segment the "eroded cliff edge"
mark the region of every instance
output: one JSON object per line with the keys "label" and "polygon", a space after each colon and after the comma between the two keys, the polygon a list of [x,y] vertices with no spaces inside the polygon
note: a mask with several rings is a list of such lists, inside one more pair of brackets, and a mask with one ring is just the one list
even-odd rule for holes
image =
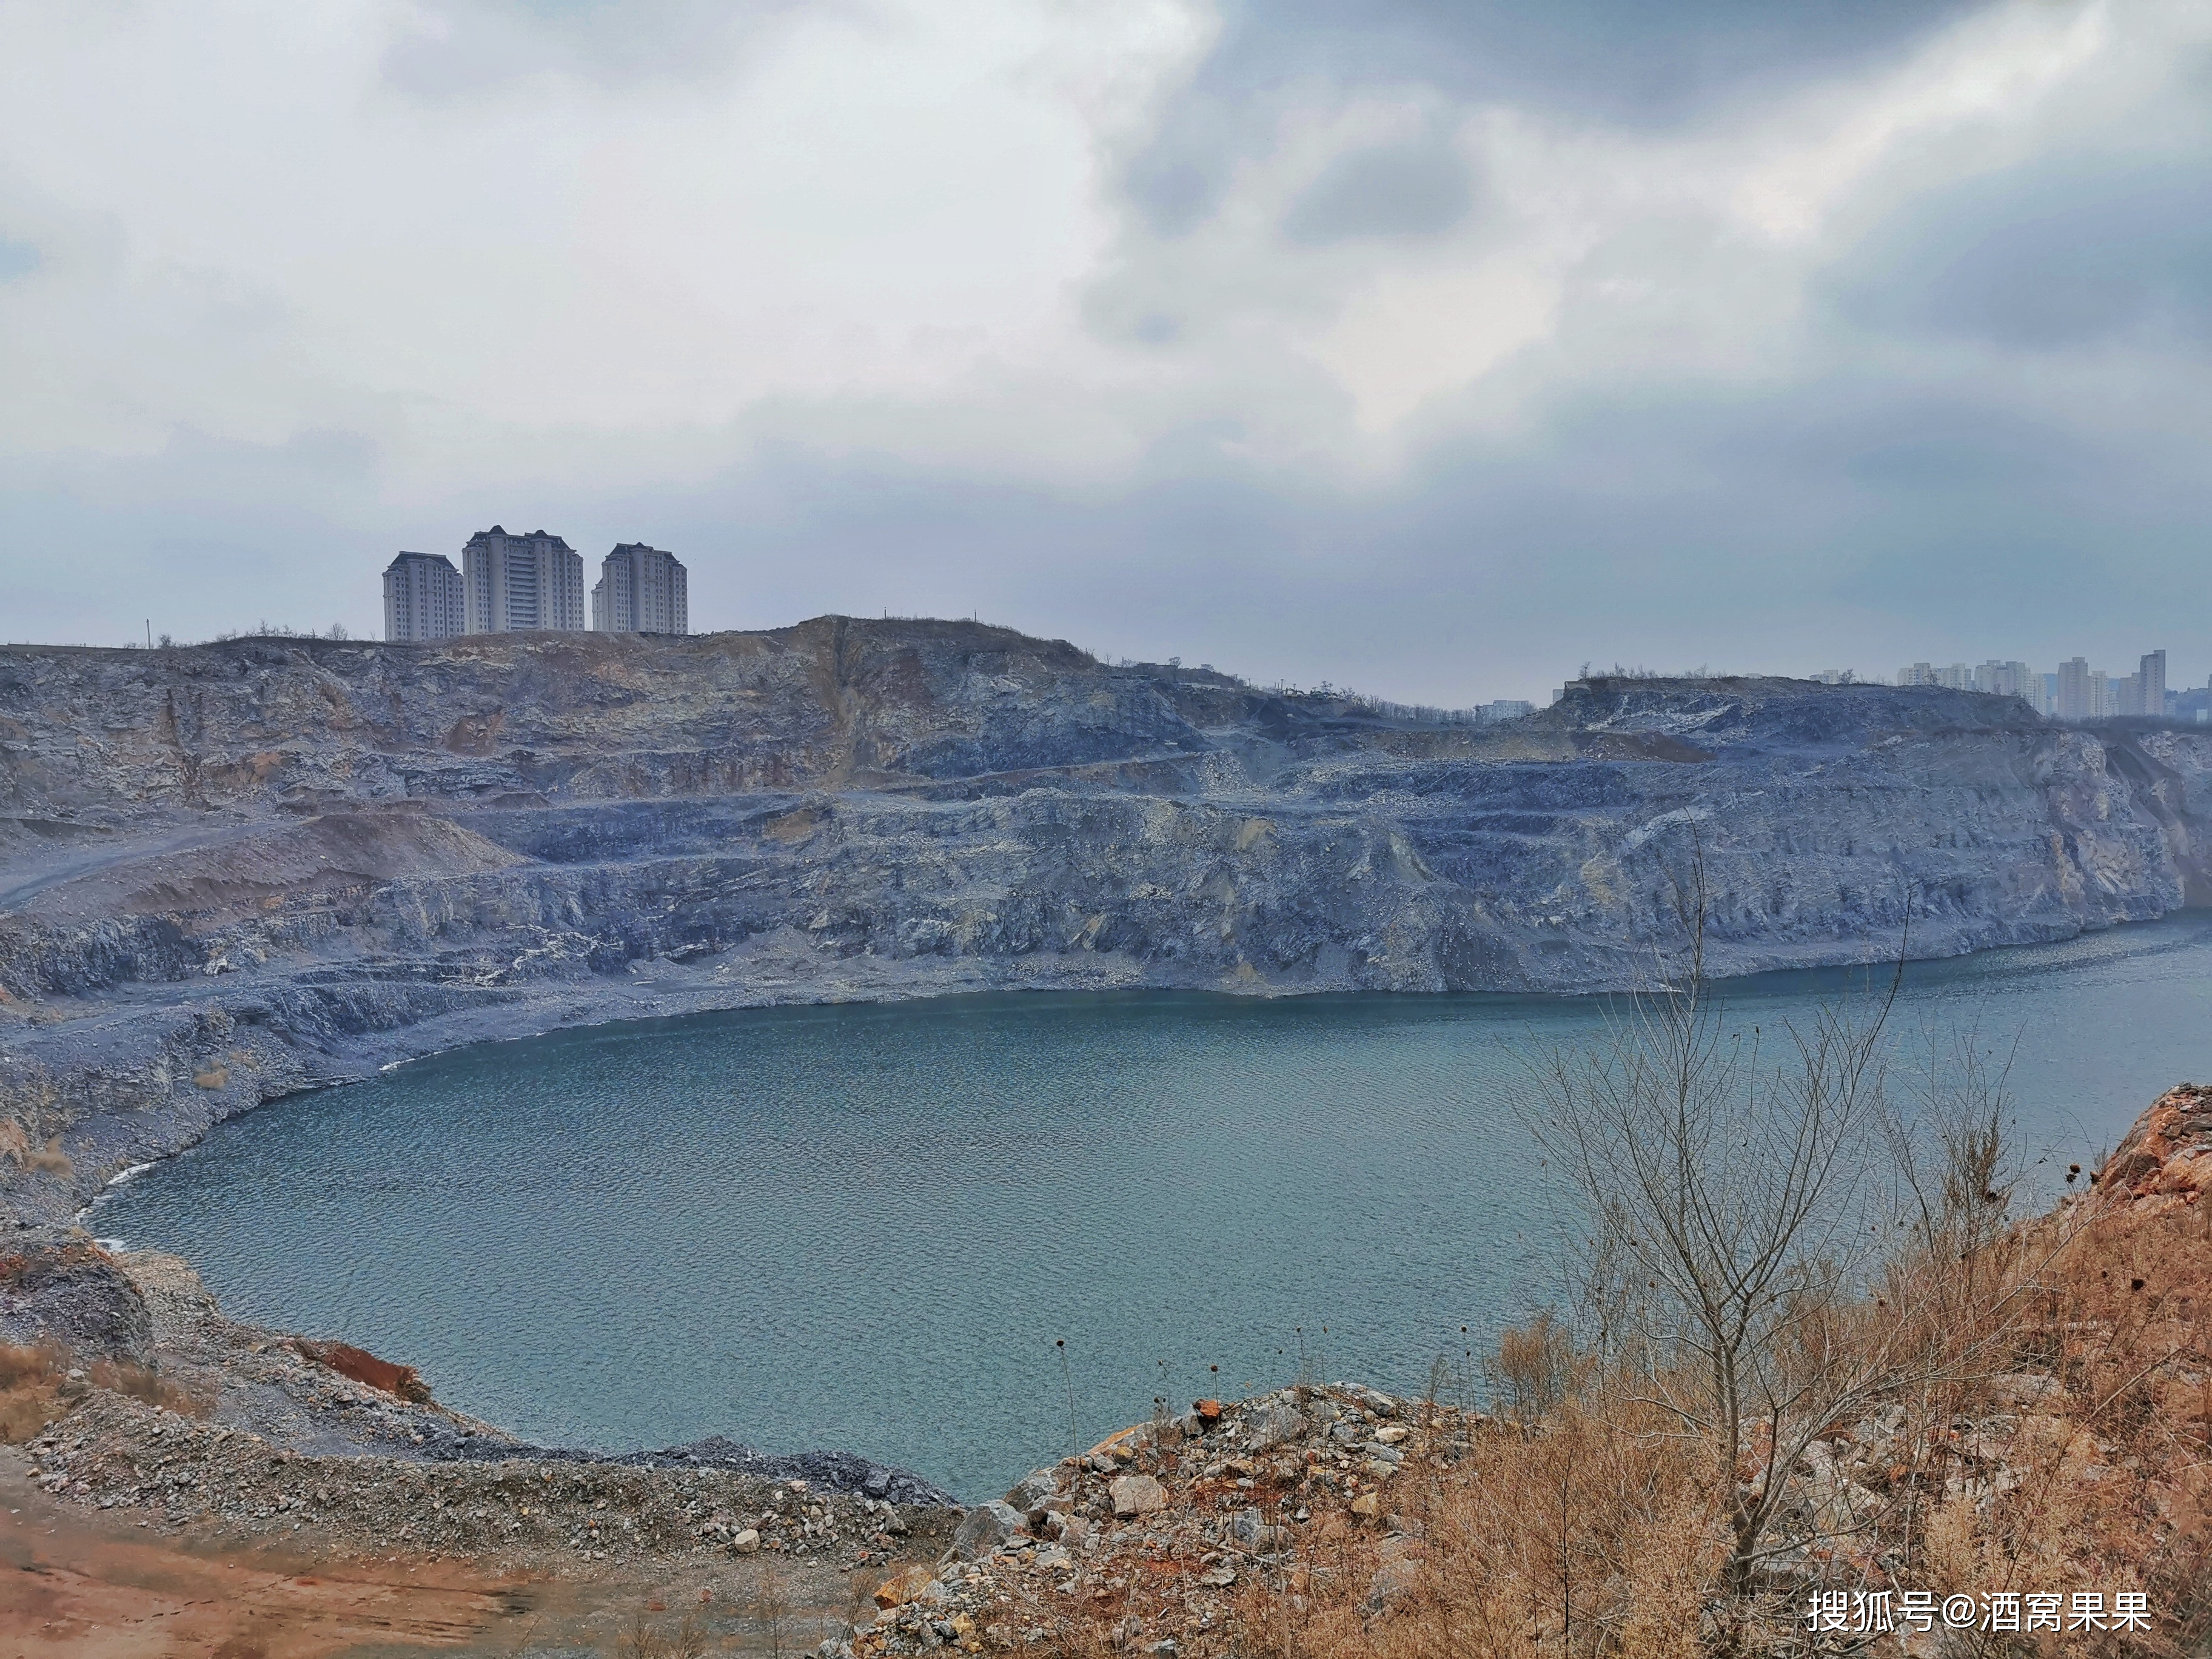
{"label": "eroded cliff edge", "polygon": [[1589,680],[1549,711],[1497,729],[1445,726],[1330,696],[1271,694],[1211,671],[1103,665],[1073,647],[972,623],[820,619],[780,631],[701,636],[507,635],[416,647],[280,639],[155,651],[0,649],[0,1204],[21,1218],[58,1218],[118,1168],[177,1148],[234,1109],[408,1054],[574,1022],[770,1002],[1014,988],[1185,987],[1271,994],[1341,989],[1595,989],[1632,981],[1680,933],[1676,886],[1694,841],[1711,887],[1711,958],[1726,974],[1892,954],[1908,921],[1916,956],[2048,939],[2169,912],[2207,892],[2212,735],[2057,727],[2013,699],[1771,679]]}

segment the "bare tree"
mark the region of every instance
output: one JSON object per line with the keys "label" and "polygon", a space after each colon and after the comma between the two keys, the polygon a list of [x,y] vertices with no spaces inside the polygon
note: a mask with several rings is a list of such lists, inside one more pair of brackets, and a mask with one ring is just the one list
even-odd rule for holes
{"label": "bare tree", "polygon": [[1705,975],[1705,870],[1693,836],[1689,872],[1678,890],[1687,943],[1670,976],[1613,1008],[1603,1036],[1584,1048],[1555,1049],[1534,1064],[1521,1110],[1545,1152],[1581,1192],[1588,1224],[1579,1256],[1587,1322],[1607,1363],[1635,1376],[1645,1396],[1708,1444],[1729,1538],[1723,1585],[1737,1597],[1753,1592],[1765,1563],[1817,1540],[1824,1527],[1800,1506],[1799,1467],[1815,1442],[1874,1403],[1985,1371],[2005,1348],[2024,1281],[2017,1272],[1974,1270],[2002,1229],[2002,1077],[1970,1067],[1922,1091],[1922,1111],[1907,1115],[1894,1105],[1884,1035],[1902,975],[1903,951],[1885,989],[1772,1027],[1727,1017]]}
{"label": "bare tree", "polygon": [[1700,849],[1681,896],[1689,945],[1671,984],[1632,997],[1613,1012],[1605,1036],[1583,1049],[1556,1049],[1536,1065],[1522,1110],[1539,1141],[1585,1198],[1589,1224],[1584,1264],[1607,1357],[1639,1372],[1654,1401],[1711,1443],[1730,1540],[1723,1582],[1734,1594],[1747,1593],[1763,1559],[1779,1551],[1769,1536],[1789,1501],[1793,1468],[1826,1425],[1894,1382],[1901,1357],[1871,1347],[1844,1311],[1866,1284],[1885,1241],[1870,1188],[1869,1157],[1888,1118],[1881,1036],[1896,984],[1856,1018],[1835,1009],[1771,1031],[1727,1023],[1705,976],[1705,880]]}

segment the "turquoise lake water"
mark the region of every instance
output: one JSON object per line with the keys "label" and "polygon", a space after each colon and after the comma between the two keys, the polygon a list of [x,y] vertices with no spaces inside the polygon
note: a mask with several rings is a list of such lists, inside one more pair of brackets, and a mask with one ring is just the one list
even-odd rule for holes
{"label": "turquoise lake water", "polygon": [[[443,1401],[545,1443],[626,1449],[724,1434],[774,1450],[836,1446],[913,1468],[972,1501],[998,1492],[1025,1469],[1173,1401],[1280,1384],[1301,1367],[1410,1389],[1558,1292],[1557,1197],[1507,1099],[1531,1050],[1595,1032],[1604,1009],[1589,1000],[1371,995],[1262,1001],[1187,994],[999,996],[742,1012],[572,1031],[428,1058],[360,1085],[275,1102],[113,1192],[88,1219],[100,1234],[190,1256],[232,1312],[285,1328],[337,1336],[420,1367]],[[1909,1050],[1930,1030],[1976,1031],[1983,1047],[2009,1054],[2021,1140],[2045,1158],[2040,1180],[2114,1142],[2142,1104],[2175,1080],[2212,1076],[2212,919],[2196,915],[2071,942],[1911,967],[1890,1031]],[[1857,981],[1824,973],[1767,976],[1725,987],[1733,1016],[1765,1024],[1808,1013]]]}

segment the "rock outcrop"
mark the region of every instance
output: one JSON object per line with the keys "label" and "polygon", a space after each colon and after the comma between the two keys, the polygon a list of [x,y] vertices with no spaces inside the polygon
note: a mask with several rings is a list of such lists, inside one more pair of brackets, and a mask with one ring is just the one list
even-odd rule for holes
{"label": "rock outcrop", "polygon": [[2185,1082],[2165,1092],[2138,1117],[2120,1145],[2097,1172],[2094,1188],[2106,1200],[2161,1210],[2197,1205],[2212,1188],[2212,1086]]}
{"label": "rock outcrop", "polygon": [[136,1286],[107,1252],[82,1237],[57,1234],[22,1237],[0,1248],[0,1342],[28,1345],[52,1344],[89,1361],[100,1358],[143,1362],[150,1352],[153,1337],[151,1317]]}
{"label": "rock outcrop", "polygon": [[428,1049],[585,1021],[773,1002],[991,989],[1164,986],[1272,994],[1325,990],[1594,989],[1647,978],[1681,939],[1684,884],[1703,865],[1710,968],[1724,974],[2039,941],[2164,914],[2206,894],[2212,737],[2164,729],[2073,731],[1976,693],[1747,679],[1581,681],[1552,710],[1497,728],[1460,725],[1338,696],[1263,691],[1210,670],[1104,665],[1071,647],[974,624],[822,619],[775,632],[700,636],[497,635],[416,646],[256,638],[174,650],[0,649],[0,1204],[23,1218],[57,1219],[118,1169],[175,1150],[231,1111]]}

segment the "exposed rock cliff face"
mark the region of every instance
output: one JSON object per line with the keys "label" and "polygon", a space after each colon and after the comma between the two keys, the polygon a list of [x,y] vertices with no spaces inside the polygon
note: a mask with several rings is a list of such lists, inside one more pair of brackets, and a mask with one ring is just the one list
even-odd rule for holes
{"label": "exposed rock cliff face", "polygon": [[1341,698],[1265,693],[1212,672],[1103,665],[1070,647],[969,624],[821,619],[779,632],[690,637],[502,635],[419,647],[262,639],[156,651],[0,650],[0,1202],[50,1215],[125,1162],[171,1150],[231,1109],[409,1053],[572,1021],[769,1001],[990,988],[1165,985],[1256,992],[1598,988],[1630,981],[1680,937],[1679,884],[1693,853],[1705,862],[1713,963],[1726,973],[1889,954],[1908,923],[1915,955],[2051,939],[2170,911],[2206,892],[2212,738],[2062,730],[2014,702],[1964,693],[1747,679],[1588,682],[1547,713],[1486,732],[1389,717]]}

